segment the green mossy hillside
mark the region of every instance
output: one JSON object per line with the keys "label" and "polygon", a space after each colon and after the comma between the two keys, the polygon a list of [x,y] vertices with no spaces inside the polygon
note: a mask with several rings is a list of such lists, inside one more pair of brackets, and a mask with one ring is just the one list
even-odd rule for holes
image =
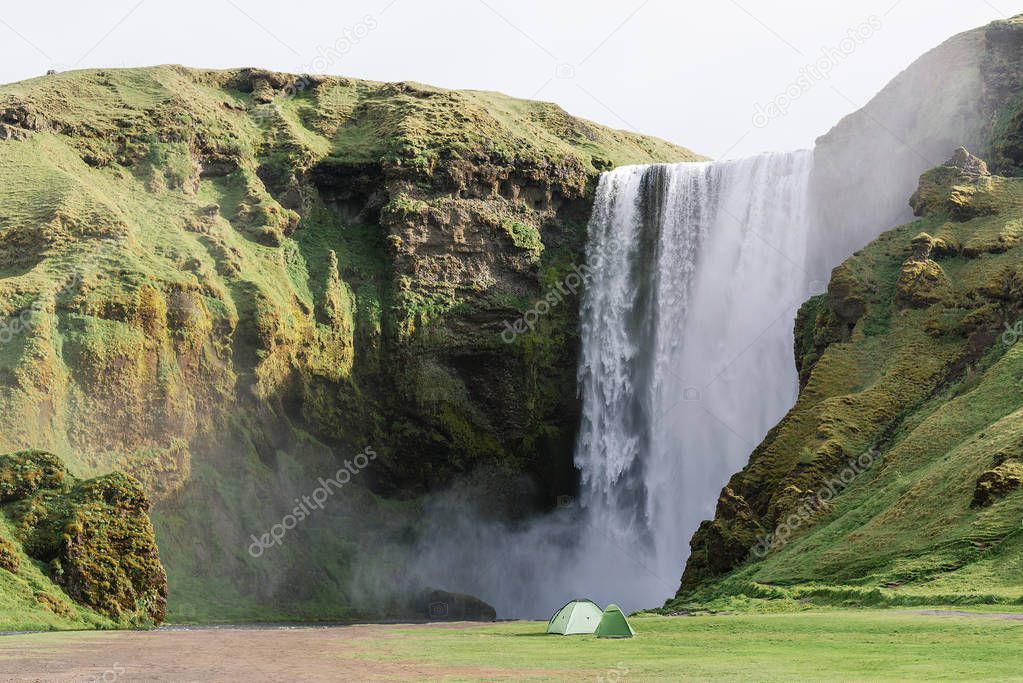
{"label": "green mossy hillside", "polygon": [[715,520],[704,522],[696,534],[680,590],[668,609],[737,605],[736,598],[831,604],[892,605],[1023,602],[1023,343],[1023,260],[1018,241],[1023,218],[1023,179],[989,175],[983,162],[961,150],[945,166],[925,173],[912,202],[921,219],[886,233],[835,269],[827,293],[804,304],[796,324],[796,352],[802,387],[797,404],[752,455],[748,466],[733,477],[719,498]]}
{"label": "green mossy hillside", "polygon": [[536,483],[522,508],[541,509],[574,485],[570,449],[578,419],[575,391],[576,304],[569,300],[512,345],[500,340],[505,327],[528,311],[581,255],[593,189],[599,172],[619,164],[698,159],[692,152],[663,141],[606,128],[571,116],[556,106],[491,93],[242,69],[215,71],[164,67],[63,72],[0,87],[0,450],[43,448],[58,454],[78,477],[124,471],[139,480],[154,503],[154,522],[171,583],[169,611],[178,618],[340,618],[358,613],[348,586],[358,554],[375,552],[373,544],[339,522],[308,524],[300,542],[257,561],[246,553],[250,535],[261,533],[291,507],[291,498],[314,487],[342,456],[371,444],[379,456],[355,485],[372,499],[350,494],[358,510],[403,534],[416,498],[481,468],[505,468]]}

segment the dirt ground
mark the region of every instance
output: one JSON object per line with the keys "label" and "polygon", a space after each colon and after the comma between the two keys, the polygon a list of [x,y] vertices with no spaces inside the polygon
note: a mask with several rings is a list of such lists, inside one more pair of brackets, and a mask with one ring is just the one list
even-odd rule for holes
{"label": "dirt ground", "polygon": [[388,637],[400,637],[394,631],[412,628],[460,628],[467,624],[369,625],[309,627],[163,629],[147,632],[88,632],[27,634],[0,636],[0,681],[102,681],[108,683],[138,681],[327,681],[424,680],[442,678],[500,680],[508,677],[508,671],[475,667],[461,668],[414,661],[372,661],[358,656],[370,650],[369,644]]}

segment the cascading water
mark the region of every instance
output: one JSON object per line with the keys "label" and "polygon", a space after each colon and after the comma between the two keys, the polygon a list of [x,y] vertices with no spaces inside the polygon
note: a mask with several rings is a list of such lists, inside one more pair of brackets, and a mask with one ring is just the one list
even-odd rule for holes
{"label": "cascading water", "polygon": [[812,152],[802,151],[721,162],[624,167],[602,175],[589,228],[587,259],[590,276],[582,302],[579,386],[584,412],[574,460],[582,473],[580,505],[563,509],[522,529],[478,521],[458,500],[442,500],[426,513],[428,543],[417,550],[417,574],[424,582],[478,595],[507,617],[542,617],[570,598],[583,596],[633,609],[660,604],[674,593],[687,555],[687,543],[700,521],[712,516],[717,493],[794,401],[798,390],[793,358],[792,324],[797,308],[809,296],[807,195]]}
{"label": "cascading water", "polygon": [[630,607],[657,604],[673,593],[686,555],[686,544],[700,521],[712,516],[717,493],[794,401],[798,391],[793,358],[792,322],[813,278],[805,271],[809,229],[807,191],[813,153],[802,151],[725,162],[620,168],[602,176],[590,229],[587,261],[596,265],[582,303],[582,353],[579,376],[583,418],[575,459],[582,472],[583,504],[588,517],[586,546],[609,545],[613,552],[602,561],[618,565],[619,580],[590,588],[593,595],[625,602]]}

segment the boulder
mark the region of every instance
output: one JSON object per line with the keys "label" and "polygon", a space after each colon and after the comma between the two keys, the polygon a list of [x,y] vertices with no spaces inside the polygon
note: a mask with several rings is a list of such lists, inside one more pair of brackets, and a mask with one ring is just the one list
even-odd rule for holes
{"label": "boulder", "polygon": [[59,489],[68,475],[63,462],[53,454],[37,450],[28,450],[0,456],[0,503],[26,498],[40,489]]}
{"label": "boulder", "polygon": [[951,159],[945,162],[944,166],[955,168],[965,175],[975,180],[983,176],[990,176],[986,162],[970,153],[965,147],[959,147],[955,151]]}
{"label": "boulder", "polygon": [[938,263],[929,259],[920,260],[910,259],[903,264],[896,284],[897,300],[901,306],[911,308],[921,308],[937,303],[945,298],[950,289],[950,283],[944,271]]}
{"label": "boulder", "polygon": [[998,465],[990,470],[985,472],[978,478],[971,507],[978,508],[990,506],[999,499],[1018,489],[1023,487],[1023,463],[1017,460],[1009,460]]}
{"label": "boulder", "polygon": [[[140,483],[130,476],[117,472],[82,481],[70,475],[58,456],[42,451],[26,451],[0,456],[0,500],[6,503],[2,513],[9,518],[26,555],[49,566],[51,578],[75,601],[125,625],[136,626],[161,623],[166,615],[167,578],[159,558],[154,531],[148,515],[150,503]],[[0,567],[17,572],[20,557],[12,544],[0,538]]]}
{"label": "boulder", "polygon": [[0,568],[8,571],[12,573],[17,573],[20,568],[21,561],[20,556],[16,547],[12,542],[4,538],[0,537]]}
{"label": "boulder", "polygon": [[920,176],[918,188],[909,200],[915,216],[926,216],[944,212],[949,214],[953,219],[963,221],[981,215],[987,215],[994,212],[994,205],[990,198],[991,176],[984,161],[960,147],[951,158],[941,166],[930,170]]}
{"label": "boulder", "polygon": [[418,610],[423,618],[433,621],[494,621],[496,617],[496,611],[494,607],[474,596],[435,589],[424,591],[418,601]]}

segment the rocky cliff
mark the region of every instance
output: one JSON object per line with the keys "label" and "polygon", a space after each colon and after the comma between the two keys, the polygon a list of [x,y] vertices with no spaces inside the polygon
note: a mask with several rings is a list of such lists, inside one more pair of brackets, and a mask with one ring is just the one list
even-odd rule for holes
{"label": "rocky cliff", "polygon": [[[685,148],[577,120],[555,106],[487,93],[253,70],[206,71],[168,67],[63,73],[0,87],[0,452],[18,452],[0,460],[0,592],[0,625],[107,626],[174,621],[394,616],[446,593],[410,582],[394,549],[423,543],[422,496],[452,485],[499,520],[515,519],[547,509],[577,486],[571,456],[576,425],[577,287],[565,288],[581,256],[596,176],[619,164],[698,159]],[[814,160],[815,223],[834,246],[831,263],[864,246],[832,273],[827,293],[806,302],[795,324],[800,400],[721,493],[716,514],[696,535],[675,607],[768,598],[871,602],[1008,601],[1021,598],[1020,388],[1022,187],[1017,176],[1023,164],[1023,27],[1015,19],[963,34],[926,56],[819,142]],[[490,614],[466,595],[457,614]]]}
{"label": "rocky cliff", "polygon": [[1019,129],[1020,85],[1023,70],[1023,26],[1019,17],[958,34],[921,57],[896,77],[864,106],[846,117],[815,143],[812,188],[816,230],[828,236],[829,247],[820,254],[829,268],[886,230],[913,219],[906,199],[916,188],[917,179],[924,171],[941,165],[955,148],[962,145],[989,160],[995,172],[1015,175],[1019,160],[1013,133]]}
{"label": "rocky cliff", "polygon": [[[153,501],[157,536],[170,581],[170,612],[178,619],[343,617],[361,610],[352,592],[369,595],[379,611],[381,578],[359,558],[416,533],[416,498],[471,473],[497,472],[512,515],[543,509],[576,485],[570,450],[577,422],[575,390],[576,294],[555,287],[580,259],[595,177],[616,164],[697,159],[691,152],[658,140],[608,129],[570,116],[554,105],[481,92],[454,92],[411,83],[380,83],[243,69],[219,72],[165,66],[145,69],[57,73],[0,89],[0,452],[39,447],[58,454],[78,477],[100,476],[118,469],[137,478]],[[374,457],[346,470],[344,496],[329,487],[331,511],[315,515],[288,534],[287,548],[260,552],[260,541],[346,461],[369,448]],[[556,289],[560,294],[538,315],[534,305]]]}
{"label": "rocky cliff", "polygon": [[[817,224],[835,237],[836,256],[860,247],[856,235],[881,235],[832,271],[827,292],[804,303],[795,322],[796,362],[801,388],[798,402],[721,492],[715,515],[696,532],[674,607],[742,598],[813,598],[867,602],[1001,601],[1023,599],[1019,524],[1023,503],[1015,461],[1019,444],[1020,365],[1015,346],[1023,302],[1017,284],[1020,214],[1019,141],[1023,139],[1023,18],[1017,17],[958,35],[916,61],[861,110],[847,117],[817,143],[812,188]],[[885,227],[913,217],[920,219],[884,233]],[[970,154],[961,144],[980,152],[988,162]]]}

